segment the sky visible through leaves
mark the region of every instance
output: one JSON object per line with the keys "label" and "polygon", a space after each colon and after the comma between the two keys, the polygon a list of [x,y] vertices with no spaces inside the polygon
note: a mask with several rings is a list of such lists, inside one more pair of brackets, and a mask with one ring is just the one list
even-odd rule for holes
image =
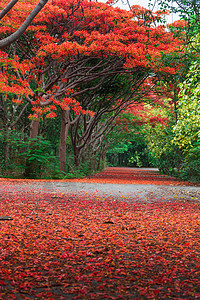
{"label": "sky visible through leaves", "polygon": [[[150,0],[129,0],[129,2],[130,6],[135,5],[139,5],[148,9],[150,4],[150,8],[154,11],[159,10],[160,8],[158,4],[158,1],[154,0],[148,1]],[[166,19],[167,23],[172,23],[175,21],[180,19],[179,15],[177,14],[172,13],[168,16],[166,16]],[[119,0],[116,5],[113,6],[118,7],[119,7],[123,9],[129,10],[129,6],[127,1],[125,0]],[[106,2],[106,0],[101,0],[98,2]],[[176,4],[172,2],[171,5],[172,3],[175,7]]]}
{"label": "sky visible through leaves", "polygon": [[[116,197],[112,195],[106,198],[94,193],[47,193],[24,187],[24,191],[15,193],[12,184],[1,179],[0,184],[3,190],[0,202],[0,236],[1,240],[0,253],[0,299],[135,299],[200,299],[200,214],[200,204],[198,200],[190,201],[185,200],[179,201],[144,201],[140,198]],[[18,185],[24,185],[22,180]],[[147,179],[151,182],[151,176]],[[102,174],[97,177],[101,178]]]}

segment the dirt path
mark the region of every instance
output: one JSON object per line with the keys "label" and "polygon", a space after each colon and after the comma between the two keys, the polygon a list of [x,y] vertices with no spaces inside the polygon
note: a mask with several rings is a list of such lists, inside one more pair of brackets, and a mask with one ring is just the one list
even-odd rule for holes
{"label": "dirt path", "polygon": [[200,201],[200,187],[190,183],[181,181],[175,178],[163,175],[160,175],[157,169],[116,168],[108,168],[104,171],[83,179],[61,180],[30,180],[0,179],[0,193],[6,192],[15,193],[26,193],[30,191],[37,193],[52,193],[71,194],[84,193],[93,194],[97,196],[100,195],[106,198],[112,196],[116,196],[125,202],[131,198],[140,201],[147,201],[149,202],[158,200],[163,201],[186,200],[187,201]]}

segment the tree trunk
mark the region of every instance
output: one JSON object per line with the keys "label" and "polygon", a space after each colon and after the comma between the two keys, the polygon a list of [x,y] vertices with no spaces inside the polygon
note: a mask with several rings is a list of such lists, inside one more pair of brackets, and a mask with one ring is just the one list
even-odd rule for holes
{"label": "tree trunk", "polygon": [[97,163],[96,158],[96,151],[92,151],[91,149],[91,155],[90,159],[91,167],[92,171],[95,172],[97,167],[96,164]]}
{"label": "tree trunk", "polygon": [[[25,165],[24,177],[27,178],[33,178],[35,177],[37,172],[36,171],[36,167],[33,160],[29,161],[31,160],[27,159]],[[32,120],[30,127],[30,138],[32,138],[33,139],[37,137],[39,133],[39,119],[35,119],[37,120]],[[30,143],[30,147],[33,147],[34,143],[34,141],[31,141]]]}
{"label": "tree trunk", "polygon": [[60,149],[59,153],[60,159],[60,171],[65,173],[66,171],[66,143],[69,129],[70,125],[70,117],[69,119],[70,114],[69,110],[62,110],[61,113],[61,125],[60,142]]}
{"label": "tree trunk", "polygon": [[38,136],[39,130],[39,119],[35,120],[34,119],[31,123],[30,128],[30,138],[36,138]]}
{"label": "tree trunk", "polygon": [[100,150],[98,161],[98,168],[97,166],[98,170],[99,170],[103,169],[105,166],[106,156],[107,150],[109,146],[110,145],[103,145]]}

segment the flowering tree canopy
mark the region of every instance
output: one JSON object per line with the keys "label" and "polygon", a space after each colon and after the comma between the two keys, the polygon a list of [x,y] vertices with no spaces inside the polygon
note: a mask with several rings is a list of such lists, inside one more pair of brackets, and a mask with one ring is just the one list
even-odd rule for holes
{"label": "flowering tree canopy", "polygon": [[[59,105],[67,110],[70,105],[79,113],[80,108],[75,100],[76,96],[86,92],[84,89],[80,90],[80,84],[91,82],[90,90],[94,89],[102,83],[94,81],[100,78],[104,81],[108,76],[121,73],[143,73],[144,77],[151,72],[174,72],[173,66],[166,66],[162,64],[162,56],[166,53],[180,51],[181,41],[175,37],[162,26],[154,27],[151,19],[143,21],[140,7],[136,6],[129,12],[100,3],[88,1],[66,1],[56,0],[51,3],[47,3],[40,14],[36,16],[24,35],[12,47],[12,54],[1,52],[1,63],[4,67],[1,74],[3,81],[1,88],[2,93],[11,93],[24,96],[33,106],[35,116],[51,111],[50,117],[54,116],[55,105]],[[35,6],[35,0],[17,3],[9,13],[2,21],[1,32],[2,37],[17,29],[26,16]],[[22,101],[22,97],[18,97],[18,101]],[[159,12],[155,15],[159,18]],[[12,21],[12,27],[8,26]],[[4,1],[0,2],[3,6]]]}

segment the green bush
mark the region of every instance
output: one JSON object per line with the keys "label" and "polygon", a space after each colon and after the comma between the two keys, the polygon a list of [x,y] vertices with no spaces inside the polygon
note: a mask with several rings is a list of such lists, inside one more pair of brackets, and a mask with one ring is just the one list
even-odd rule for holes
{"label": "green bush", "polygon": [[7,140],[7,142],[9,145],[9,157],[5,163],[3,152],[1,158],[1,168],[3,175],[11,177],[39,178],[45,177],[56,178],[59,174],[58,162],[58,158],[51,153],[53,153],[50,142],[42,137],[41,136],[34,139],[30,138],[24,134],[17,133],[14,130]]}
{"label": "green bush", "polygon": [[[24,164],[20,167],[24,168],[24,176],[27,178],[41,178],[45,172],[46,174],[50,173],[53,170],[55,165],[56,165],[57,158],[56,157],[52,155],[51,146],[50,142],[46,140],[41,137],[36,137],[38,138],[32,139],[28,138],[28,140],[24,142],[25,141],[20,141],[19,140],[18,145],[22,150],[22,152],[18,156],[23,158]],[[50,170],[50,165],[52,166],[53,165],[53,169],[52,168]]]}
{"label": "green bush", "polygon": [[193,147],[192,147],[185,152],[185,157],[184,162],[180,171],[180,177],[185,180],[188,180],[196,182],[200,182],[200,141],[199,139],[194,143]]}
{"label": "green bush", "polygon": [[137,150],[134,154],[134,156],[131,156],[128,160],[128,166],[129,166],[133,167],[131,166],[142,167],[143,165],[139,152],[138,154]]}

